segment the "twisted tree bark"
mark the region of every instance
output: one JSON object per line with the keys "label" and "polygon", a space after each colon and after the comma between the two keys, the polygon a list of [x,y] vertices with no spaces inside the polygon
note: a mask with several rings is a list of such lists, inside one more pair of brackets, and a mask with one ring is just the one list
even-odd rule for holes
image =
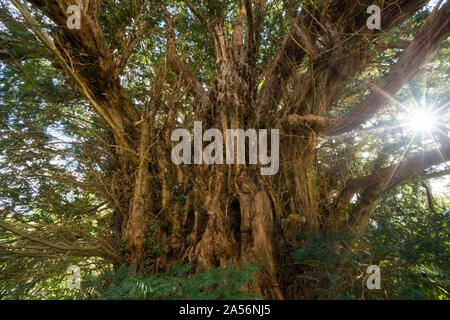
{"label": "twisted tree bark", "polygon": [[[411,173],[450,159],[449,148],[441,150],[442,160],[434,151],[419,159],[414,158],[341,184],[336,196],[331,189],[334,182],[331,174],[327,174],[317,158],[319,135],[337,135],[353,130],[388,104],[387,94],[392,96],[414,75],[429,55],[449,34],[450,2],[446,2],[429,20],[406,47],[400,59],[363,102],[341,118],[329,120],[327,113],[342,94],[345,82],[361,72],[370,59],[371,46],[380,34],[370,31],[370,41],[362,33],[346,39],[342,35],[365,27],[366,5],[357,6],[354,1],[332,1],[318,8],[306,3],[298,14],[286,0],[286,9],[292,16],[293,21],[274,59],[262,74],[258,61],[262,30],[267,4],[264,0],[244,1],[230,36],[224,15],[201,10],[189,1],[184,1],[197,18],[208,26],[215,51],[215,84],[209,88],[202,84],[195,72],[177,52],[176,25],[172,13],[162,6],[166,28],[166,60],[156,73],[148,104],[136,106],[121,83],[120,77],[134,48],[144,33],[145,25],[140,26],[134,36],[121,51],[121,57],[115,58],[104,37],[99,21],[102,0],[84,1],[82,30],[69,30],[66,25],[67,15],[64,8],[76,1],[28,1],[44,12],[60,28],[51,38],[36,26],[27,8],[18,0],[13,0],[36,35],[62,65],[77,89],[103,119],[111,134],[111,153],[116,159],[104,186],[99,190],[112,208],[110,243],[118,250],[123,240],[126,248],[121,258],[138,271],[152,272],[170,269],[174,262],[191,262],[197,271],[217,266],[227,266],[261,262],[261,271],[245,288],[271,299],[297,298],[303,295],[296,290],[296,268],[286,268],[289,252],[299,246],[294,234],[301,230],[330,232],[350,226],[351,231],[358,233],[365,228],[371,213],[384,193],[409,177]],[[256,165],[173,165],[169,153],[174,145],[170,138],[171,132],[182,125],[191,126],[192,120],[202,121],[204,129],[217,128],[224,133],[226,129],[245,128],[277,128],[281,130],[280,151],[280,172],[274,176],[261,176]],[[388,1],[383,14],[383,25],[388,28],[403,22],[424,5],[426,0]],[[193,97],[192,119],[180,125],[178,111],[180,98],[186,93]],[[342,215],[350,206],[351,197],[362,190],[360,201],[351,210],[348,220]],[[122,261],[108,252],[108,257],[118,264]],[[168,72],[174,72],[176,81],[168,81]],[[306,66],[307,72],[298,72],[303,62]]]}

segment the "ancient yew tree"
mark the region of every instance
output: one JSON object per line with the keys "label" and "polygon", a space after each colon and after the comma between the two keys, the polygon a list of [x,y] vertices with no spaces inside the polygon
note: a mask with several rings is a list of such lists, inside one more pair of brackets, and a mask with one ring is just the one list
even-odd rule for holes
{"label": "ancient yew tree", "polygon": [[[169,270],[175,264],[192,263],[196,272],[218,266],[229,267],[261,262],[260,270],[244,289],[274,299],[306,298],[316,282],[306,276],[315,263],[292,263],[290,252],[303,246],[297,231],[326,233],[345,232],[359,238],[363,234],[373,211],[384,194],[400,184],[422,181],[446,174],[445,163],[450,160],[450,145],[446,122],[436,127],[432,143],[419,145],[416,135],[406,137],[395,123],[395,111],[411,94],[421,103],[421,94],[413,85],[428,75],[432,60],[446,59],[439,56],[450,31],[450,1],[442,1],[429,7],[426,0],[355,1],[249,0],[231,1],[181,0],[80,0],[13,0],[0,2],[0,58],[2,66],[2,180],[0,226],[5,239],[0,246],[10,264],[32,261],[44,275],[47,267],[62,270],[76,257],[92,264],[128,265],[147,274]],[[260,165],[246,164],[222,165],[175,165],[171,159],[171,133],[178,128],[192,130],[194,121],[202,121],[203,131],[210,128],[275,129],[280,130],[280,168],[276,175],[260,175]],[[381,7],[381,29],[369,29],[366,24],[370,4]],[[444,119],[448,112],[448,91],[434,100],[435,117]],[[73,4],[80,7],[80,28],[68,28],[72,13],[66,9]],[[402,93],[409,84],[412,92]],[[370,156],[360,156],[369,149]]]}

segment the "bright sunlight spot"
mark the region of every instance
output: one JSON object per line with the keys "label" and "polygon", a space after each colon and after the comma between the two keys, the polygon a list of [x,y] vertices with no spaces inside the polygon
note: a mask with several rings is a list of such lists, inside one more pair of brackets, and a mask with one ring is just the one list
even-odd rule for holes
{"label": "bright sunlight spot", "polygon": [[429,132],[436,128],[438,121],[433,113],[431,108],[427,109],[417,109],[412,111],[408,114],[406,116],[405,122],[406,128],[410,131],[414,133],[420,133]]}

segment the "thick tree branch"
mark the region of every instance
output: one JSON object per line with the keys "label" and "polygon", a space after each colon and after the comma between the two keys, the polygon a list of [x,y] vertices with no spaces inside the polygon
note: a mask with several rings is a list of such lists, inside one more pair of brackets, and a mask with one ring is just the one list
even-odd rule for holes
{"label": "thick tree branch", "polygon": [[390,102],[389,96],[393,97],[403,86],[407,82],[415,75],[427,58],[439,44],[447,38],[450,32],[450,3],[448,0],[439,11],[429,20],[424,25],[411,43],[404,51],[398,61],[384,78],[376,85],[376,89],[370,94],[365,99],[362,103],[340,118],[332,120],[324,129],[323,132],[328,135],[338,135],[355,129],[370,118],[384,107]]}
{"label": "thick tree branch", "polygon": [[232,44],[234,56],[234,59],[237,61],[241,55],[242,51],[243,43],[243,33],[244,25],[246,14],[246,10],[244,5],[243,5],[237,18],[234,27],[232,38]]}
{"label": "thick tree branch", "polygon": [[[257,123],[265,123],[269,111],[277,106],[282,96],[283,88],[286,84],[287,80],[295,74],[306,55],[305,51],[299,48],[298,43],[302,43],[301,37],[294,38],[290,36],[285,36],[280,50],[275,59],[266,73],[263,86],[257,96],[256,103],[257,112],[256,113]],[[297,29],[291,28],[290,34],[295,37]]]}
{"label": "thick tree branch", "polygon": [[428,205],[431,212],[435,213],[434,197],[433,196],[431,186],[426,182],[422,182],[421,184],[424,188],[426,192],[427,196]]}
{"label": "thick tree branch", "polygon": [[417,171],[421,172],[431,166],[450,161],[450,145],[447,145],[442,148],[426,152],[422,155],[413,157],[391,166],[376,170],[370,175],[358,178],[352,181],[341,191],[336,200],[334,206],[334,214],[341,215],[349,205],[353,196],[361,190],[363,190],[356,205],[352,210],[349,222],[350,229],[355,233],[361,233],[367,225],[371,214],[384,194],[397,185],[407,181]]}
{"label": "thick tree branch", "polygon": [[207,20],[204,15],[200,12],[200,10],[195,7],[192,3],[191,1],[187,0],[182,0],[195,16],[202,22],[206,23],[207,21]]}
{"label": "thick tree branch", "polygon": [[64,8],[74,3],[59,0],[54,2],[45,1],[29,1],[40,7],[46,7],[49,16],[57,25],[61,32],[53,35],[55,41],[51,39],[44,30],[39,29],[37,23],[25,5],[19,0],[12,0],[13,4],[17,7],[35,34],[49,50],[74,82],[77,89],[84,96],[113,132],[117,143],[121,150],[130,150],[133,143],[132,131],[134,122],[138,121],[139,117],[138,112],[129,99],[125,90],[120,83],[114,62],[104,39],[98,20],[100,1],[85,1],[82,10],[82,21],[80,30],[69,30],[66,24],[68,18]]}
{"label": "thick tree branch", "polygon": [[208,97],[207,96],[206,92],[202,85],[198,80],[196,76],[185,63],[180,56],[179,57],[176,50],[176,46],[175,31],[172,22],[167,11],[166,13],[167,35],[167,49],[166,58],[167,62],[171,69],[177,73],[184,81],[189,92],[191,92],[196,100],[198,109],[202,104],[202,100]]}
{"label": "thick tree branch", "polygon": [[351,199],[359,190],[370,187],[375,185],[381,187],[385,192],[410,177],[413,172],[421,172],[427,168],[450,160],[450,145],[447,145],[442,148],[426,152],[422,155],[413,157],[405,160],[397,164],[388,167],[375,170],[372,174],[362,177],[356,179],[347,184],[347,185],[339,195],[335,203],[335,210],[338,212],[342,212],[348,205]]}
{"label": "thick tree branch", "polygon": [[116,73],[119,74],[122,72],[126,65],[130,57],[133,52],[135,47],[140,40],[143,35],[148,24],[148,18],[141,22],[140,23],[137,30],[134,35],[129,38],[124,47],[122,51],[122,55],[117,63],[117,66]]}
{"label": "thick tree branch", "polygon": [[[265,122],[268,117],[268,112],[276,110],[283,94],[287,95],[282,117],[294,112],[303,115],[310,113],[322,116],[336,98],[340,85],[362,70],[367,61],[363,59],[372,41],[383,33],[367,30],[366,25],[367,16],[366,7],[374,3],[366,0],[357,4],[351,1],[345,1],[334,2],[322,10],[314,5],[306,5],[297,15],[293,6],[289,1],[283,2],[288,15],[294,23],[287,33],[278,54],[264,77],[264,83],[257,97],[257,120]],[[402,0],[384,2],[382,14],[384,31],[404,21],[411,16],[426,4],[427,0]],[[311,60],[309,70],[301,75],[304,79],[290,91],[287,87],[290,79],[296,79],[297,68],[308,55]],[[324,48],[316,45],[319,38]],[[352,36],[342,36],[350,33]],[[367,34],[371,35],[368,40]]]}
{"label": "thick tree branch", "polygon": [[436,172],[429,173],[423,172],[410,177],[407,179],[401,182],[401,184],[405,184],[417,182],[424,182],[428,180],[439,178],[448,175],[450,175],[450,169],[446,170],[444,170]]}
{"label": "thick tree branch", "polygon": [[31,241],[46,246],[45,250],[53,249],[58,252],[67,253],[73,253],[77,255],[84,255],[99,256],[116,262],[120,262],[121,258],[115,253],[111,249],[107,248],[102,244],[98,244],[93,246],[87,247],[82,247],[70,245],[62,243],[54,243],[36,236],[29,232],[21,230],[12,224],[3,220],[0,220],[0,228],[4,229],[13,233],[23,238]]}

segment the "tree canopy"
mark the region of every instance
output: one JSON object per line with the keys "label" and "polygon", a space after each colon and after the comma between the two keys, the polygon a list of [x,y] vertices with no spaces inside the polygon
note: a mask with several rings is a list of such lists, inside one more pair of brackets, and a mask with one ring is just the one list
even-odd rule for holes
{"label": "tree canopy", "polygon": [[[0,296],[8,299],[47,298],[161,299],[178,298],[246,298],[248,294],[272,299],[331,298],[369,299],[414,298],[449,299],[449,193],[436,198],[428,181],[447,179],[450,172],[449,101],[450,1],[402,0],[377,1],[323,0],[125,0],[0,0]],[[260,175],[261,164],[176,165],[171,161],[172,131],[181,128],[192,131],[195,121],[201,121],[204,129],[279,129],[280,170],[273,176]],[[75,293],[63,288],[70,265],[80,266],[84,281],[83,290]],[[381,266],[384,289],[369,292],[365,286],[367,265]],[[380,7],[381,27],[373,29],[368,27],[369,5]],[[79,18],[79,28],[72,28],[68,20]]]}

